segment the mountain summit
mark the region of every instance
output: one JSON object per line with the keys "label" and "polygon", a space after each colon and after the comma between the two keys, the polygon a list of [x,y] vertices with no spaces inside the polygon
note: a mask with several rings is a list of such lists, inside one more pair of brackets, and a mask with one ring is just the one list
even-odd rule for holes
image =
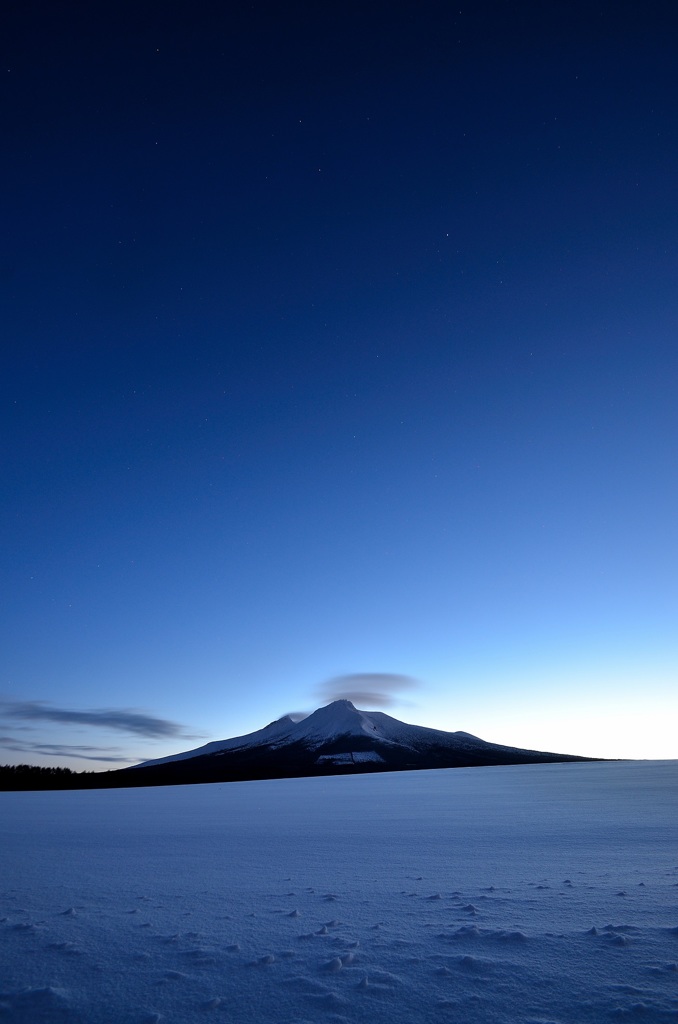
{"label": "mountain summit", "polygon": [[128,784],[146,785],[194,782],[227,781],[380,771],[410,770],[475,766],[592,760],[584,757],[523,749],[491,743],[465,732],[448,732],[404,723],[383,713],[358,710],[349,700],[336,700],[300,721],[285,716],[248,735],[212,742],[195,749],[148,761],[120,771]]}

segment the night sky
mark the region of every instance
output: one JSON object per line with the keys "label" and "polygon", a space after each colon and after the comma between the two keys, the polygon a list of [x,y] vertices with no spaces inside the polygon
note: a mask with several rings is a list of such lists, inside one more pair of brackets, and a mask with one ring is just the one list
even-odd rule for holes
{"label": "night sky", "polygon": [[15,7],[3,29],[1,297],[2,613],[0,620],[0,762],[111,768],[257,729],[285,712],[308,711],[344,693],[412,723],[474,733],[492,741],[586,755],[678,758],[677,386],[678,378],[678,18],[672,3],[609,2],[341,3],[28,3]]}

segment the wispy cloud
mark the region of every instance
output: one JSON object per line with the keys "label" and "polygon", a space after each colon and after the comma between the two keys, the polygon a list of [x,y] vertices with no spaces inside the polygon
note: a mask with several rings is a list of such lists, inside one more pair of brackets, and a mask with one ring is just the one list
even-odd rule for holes
{"label": "wispy cloud", "polygon": [[177,723],[150,715],[134,709],[100,709],[80,710],[60,708],[44,701],[1,701],[0,706],[0,717],[10,721],[35,721],[90,726],[123,732],[127,734],[149,738],[185,737],[184,727]]}
{"label": "wispy cloud", "polygon": [[355,673],[332,678],[318,688],[318,695],[328,701],[346,699],[359,706],[369,708],[387,707],[403,702],[399,695],[406,691],[417,688],[420,684],[414,678],[404,675],[388,673]]}
{"label": "wispy cloud", "polygon": [[42,754],[49,757],[66,757],[98,762],[115,763],[133,763],[135,759],[119,754],[119,748],[111,747],[100,747],[89,745],[74,745],[33,742],[24,742],[12,736],[0,736],[0,749],[26,756],[37,754]]}

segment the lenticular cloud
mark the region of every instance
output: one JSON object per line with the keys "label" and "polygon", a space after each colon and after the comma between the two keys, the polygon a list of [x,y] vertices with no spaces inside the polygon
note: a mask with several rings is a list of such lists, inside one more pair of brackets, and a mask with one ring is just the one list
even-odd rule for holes
{"label": "lenticular cloud", "polygon": [[329,701],[348,700],[359,706],[366,706],[371,708],[390,707],[399,702],[400,695],[418,687],[418,681],[406,675],[387,673],[357,673],[334,677],[321,686],[318,691],[319,696]]}

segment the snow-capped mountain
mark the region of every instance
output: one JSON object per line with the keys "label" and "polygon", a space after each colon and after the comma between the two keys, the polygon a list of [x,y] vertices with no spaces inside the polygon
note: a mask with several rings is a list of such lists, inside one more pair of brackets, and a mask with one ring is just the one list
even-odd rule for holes
{"label": "snow-capped mountain", "polygon": [[339,700],[317,710],[299,722],[287,715],[248,735],[212,742],[191,750],[149,761],[121,771],[132,784],[150,784],[239,780],[353,772],[405,770],[450,767],[591,760],[577,756],[522,749],[488,742],[465,732],[449,732],[403,723],[383,713],[358,710],[349,700]]}
{"label": "snow-capped mountain", "polygon": [[252,733],[239,737],[211,742],[200,747],[161,758],[142,762],[138,767],[145,767],[232,751],[259,748],[278,749],[287,744],[303,742],[311,752],[353,738],[359,739],[358,746],[364,746],[365,736],[376,743],[417,748],[430,745],[436,741],[445,742],[454,737],[460,742],[468,741],[485,746],[484,741],[463,732],[450,733],[406,724],[379,712],[367,712],[356,709],[349,700],[337,700],[297,722],[289,716],[285,716]]}

